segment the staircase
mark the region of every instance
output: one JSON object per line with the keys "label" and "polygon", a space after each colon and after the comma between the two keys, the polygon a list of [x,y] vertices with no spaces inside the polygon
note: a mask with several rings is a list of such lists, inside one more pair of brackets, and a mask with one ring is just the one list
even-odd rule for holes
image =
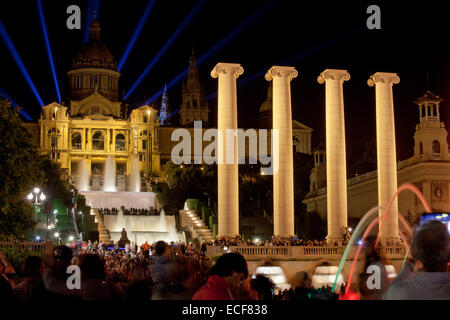
{"label": "staircase", "polygon": [[180,210],[180,221],[181,227],[186,229],[186,230],[191,232],[194,238],[198,238],[200,242],[214,240],[212,232],[202,219],[196,214],[194,210]]}

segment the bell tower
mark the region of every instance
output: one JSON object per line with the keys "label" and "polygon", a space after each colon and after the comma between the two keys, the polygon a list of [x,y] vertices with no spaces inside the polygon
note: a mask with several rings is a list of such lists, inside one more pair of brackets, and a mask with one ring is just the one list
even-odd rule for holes
{"label": "bell tower", "polygon": [[447,131],[444,123],[440,121],[440,114],[439,110],[440,104],[443,100],[438,96],[427,90],[424,95],[413,102],[418,106],[420,122],[416,126],[416,130],[414,136],[415,145],[414,148],[414,156],[418,161],[425,160],[447,160],[449,157],[448,152]]}
{"label": "bell tower", "polygon": [[205,100],[205,96],[204,91],[200,83],[196,57],[192,51],[192,55],[189,61],[189,69],[187,79],[188,80],[182,84],[182,101],[179,113],[180,113],[180,122],[181,126],[187,126],[192,125],[194,121],[203,121],[203,127],[207,127],[209,118],[209,108],[207,103]]}

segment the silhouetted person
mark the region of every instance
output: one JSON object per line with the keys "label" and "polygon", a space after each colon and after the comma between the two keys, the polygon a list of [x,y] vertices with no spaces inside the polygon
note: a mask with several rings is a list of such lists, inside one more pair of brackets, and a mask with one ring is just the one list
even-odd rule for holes
{"label": "silhouetted person", "polygon": [[411,275],[409,279],[404,279],[404,277],[394,281],[389,289],[386,293],[383,298],[387,300],[450,300],[450,280],[446,271],[449,262],[450,240],[448,229],[444,224],[438,221],[431,220],[426,222],[415,230],[414,237],[411,247],[411,252],[413,256],[417,273],[413,276],[410,271],[406,271]]}
{"label": "silhouetted person", "polygon": [[114,290],[110,284],[106,282],[106,275],[104,266],[103,262],[99,256],[94,254],[84,256],[81,260],[80,266],[82,278],[81,285],[81,291],[80,295],[83,300],[110,300],[115,298]]}
{"label": "silhouetted person", "polygon": [[274,295],[273,297],[275,285],[271,279],[263,275],[259,274],[253,279],[252,279],[250,283],[253,290],[254,289],[258,294],[258,299],[261,300],[269,301],[274,300]]}
{"label": "silhouetted person", "polygon": [[[364,245],[365,249],[365,261],[363,270],[359,277],[359,286],[360,296],[362,300],[377,300],[381,299],[388,286],[388,279],[386,269],[385,267],[386,263],[384,257],[380,256],[377,251],[375,247],[376,240],[376,236],[369,236],[365,241]],[[371,268],[376,268],[376,271],[367,272],[370,266],[374,266]],[[379,273],[380,279],[372,279]],[[379,288],[376,287],[379,284]],[[374,288],[371,286],[375,286]]]}
{"label": "silhouetted person", "polygon": [[226,253],[220,257],[212,268],[206,284],[195,293],[193,300],[236,300],[238,297],[238,293],[241,281],[242,281],[248,277],[248,272],[247,263],[244,257],[237,253]]}
{"label": "silhouetted person", "polygon": [[45,287],[52,295],[52,299],[77,299],[79,291],[77,290],[72,290],[68,289],[67,284],[67,278],[71,275],[67,273],[67,269],[71,264],[72,259],[73,255],[72,249],[66,246],[59,246],[54,249],[53,264],[50,268],[46,268],[44,272],[44,283]]}
{"label": "silhouetted person", "polygon": [[43,280],[43,275],[44,267],[42,258],[37,256],[28,256],[25,261],[24,272],[25,270],[25,279],[14,288],[14,292],[16,297],[20,300],[44,300],[48,297],[48,293],[45,287]]}

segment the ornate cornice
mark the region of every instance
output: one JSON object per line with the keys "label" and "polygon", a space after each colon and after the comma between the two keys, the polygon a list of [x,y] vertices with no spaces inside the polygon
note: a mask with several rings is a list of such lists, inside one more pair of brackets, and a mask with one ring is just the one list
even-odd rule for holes
{"label": "ornate cornice", "polygon": [[274,66],[269,69],[265,75],[265,80],[270,81],[275,77],[288,77],[290,81],[298,76],[298,72],[297,71],[294,67],[286,66]]}
{"label": "ornate cornice", "polygon": [[244,70],[241,66],[240,64],[228,63],[218,63],[213,69],[211,72],[211,76],[216,79],[221,73],[224,74],[234,74],[236,78],[243,74]]}
{"label": "ornate cornice", "polygon": [[397,84],[401,81],[400,80],[399,76],[395,73],[390,73],[378,72],[374,74],[368,79],[368,84],[371,88],[372,87],[377,83],[390,83]]}
{"label": "ornate cornice", "polygon": [[350,74],[346,71],[348,70],[332,69],[326,69],[318,76],[317,81],[321,84],[325,83],[325,81],[330,80],[341,80],[346,81],[350,80]]}

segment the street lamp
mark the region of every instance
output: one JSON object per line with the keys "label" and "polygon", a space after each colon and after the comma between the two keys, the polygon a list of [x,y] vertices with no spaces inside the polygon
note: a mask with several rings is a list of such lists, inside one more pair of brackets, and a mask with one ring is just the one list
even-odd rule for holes
{"label": "street lamp", "polygon": [[[35,187],[32,192],[28,194],[27,198],[31,203],[33,206],[35,210],[35,214],[34,219],[36,223],[35,222],[34,229],[34,239],[37,239],[37,234],[36,236],[38,219],[37,215],[38,207],[40,208],[43,204],[46,198],[45,194],[37,187]],[[48,214],[47,216],[47,226],[48,224]]]}
{"label": "street lamp", "polygon": [[81,241],[83,241],[83,237],[84,223],[84,216],[81,210],[80,212],[79,210],[78,214],[81,215],[81,230],[80,235]]}

